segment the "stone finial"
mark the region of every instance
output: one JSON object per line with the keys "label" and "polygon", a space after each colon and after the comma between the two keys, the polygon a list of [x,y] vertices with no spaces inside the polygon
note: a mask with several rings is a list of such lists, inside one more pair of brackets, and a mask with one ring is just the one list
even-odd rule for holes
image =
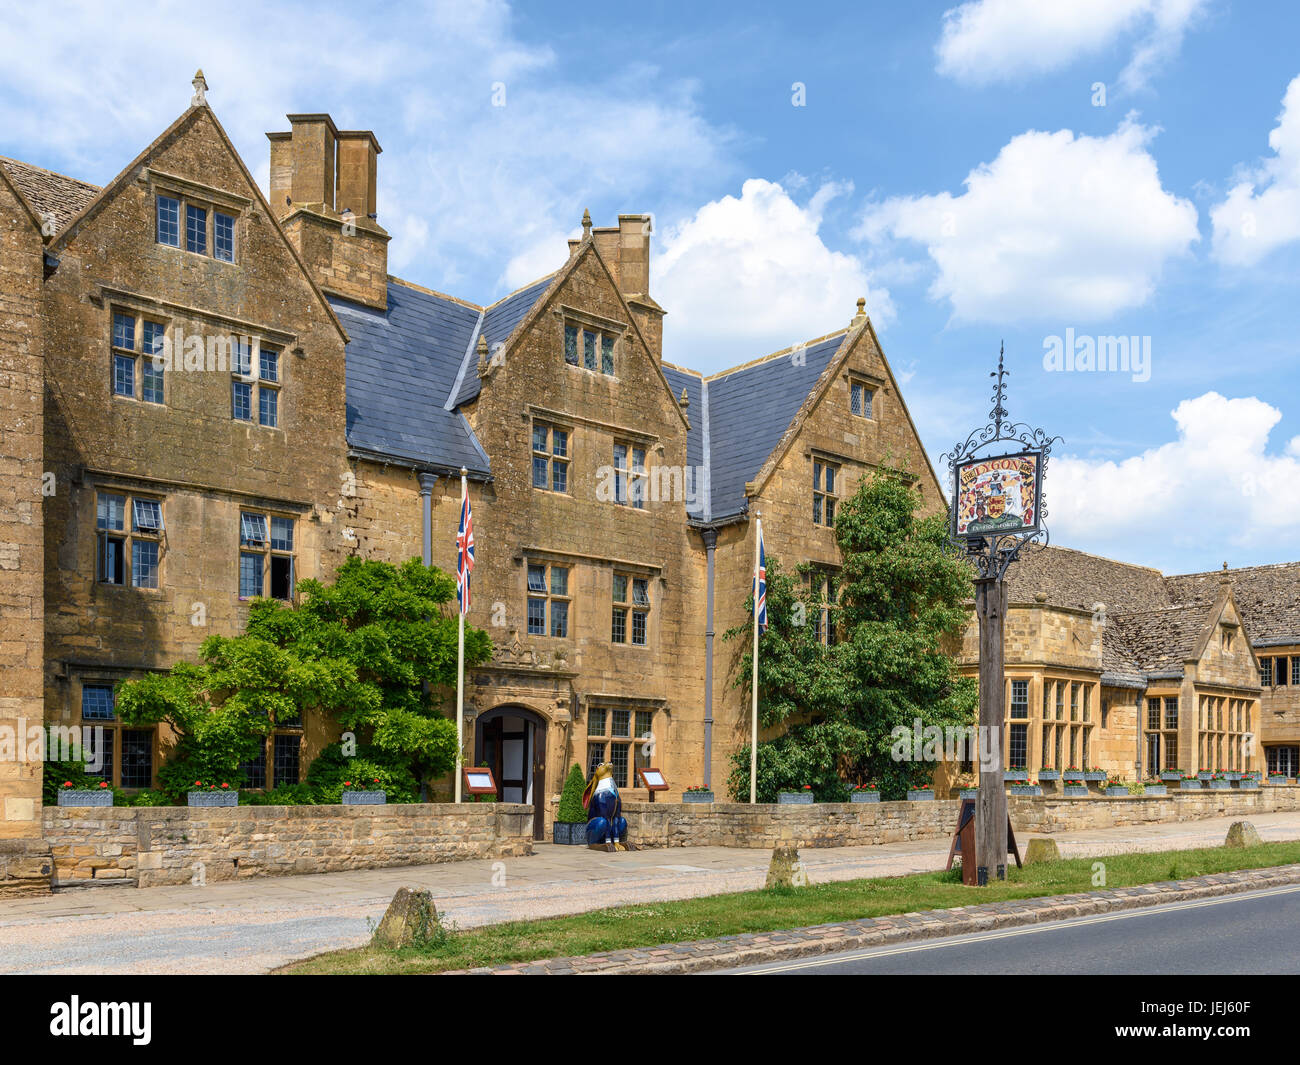
{"label": "stone finial", "polygon": [[490,375],[494,367],[489,357],[489,348],[485,337],[481,333],[476,346],[477,362],[477,371],[480,377],[486,377]]}
{"label": "stone finial", "polygon": [[683,388],[681,395],[678,401],[680,407],[684,409],[689,408],[690,402],[687,394],[687,390]]}
{"label": "stone finial", "polygon": [[1225,560],[1222,565],[1222,568],[1225,573],[1228,569],[1228,562]]}
{"label": "stone finial", "polygon": [[582,217],[583,237],[584,240],[590,237],[592,226],[592,220],[588,209],[584,209],[583,219]]}
{"label": "stone finial", "polygon": [[206,93],[208,86],[203,72],[200,68],[196,73],[192,81],[194,92],[190,106],[207,106]]}
{"label": "stone finial", "polygon": [[858,298],[856,305],[857,309],[856,313],[851,320],[851,326],[856,326],[866,320],[865,303],[865,298]]}

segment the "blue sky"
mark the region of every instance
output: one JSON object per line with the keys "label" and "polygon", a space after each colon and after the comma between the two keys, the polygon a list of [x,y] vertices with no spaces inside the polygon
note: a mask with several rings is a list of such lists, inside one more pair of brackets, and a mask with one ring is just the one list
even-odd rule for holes
{"label": "blue sky", "polygon": [[[489,301],[561,264],[585,206],[601,226],[621,212],[652,212],[655,224],[652,294],[667,308],[665,358],[710,372],[845,326],[863,295],[933,462],[987,415],[988,371],[1006,340],[1011,414],[1062,435],[1047,483],[1054,542],[1179,572],[1300,558],[1300,371],[1296,335],[1300,224],[1300,5],[1238,0],[979,0],[931,4],[534,4],[329,5],[231,5],[228,15],[194,33],[187,4],[140,5],[124,15],[57,1],[12,12],[1,27],[0,152],[103,184],[188,105],[193,68],[204,67],[213,108],[265,186],[268,130],[284,129],[286,112],[330,111],[341,128],[373,128],[381,142],[379,219],[393,234],[390,269],[408,279],[479,302]],[[1103,336],[1137,337],[1150,362],[1124,373],[1047,369],[1052,336],[1084,344]]]}

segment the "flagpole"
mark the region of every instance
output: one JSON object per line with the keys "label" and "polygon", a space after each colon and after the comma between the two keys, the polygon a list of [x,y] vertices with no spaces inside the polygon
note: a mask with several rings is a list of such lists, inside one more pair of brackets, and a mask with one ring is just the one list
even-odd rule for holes
{"label": "flagpole", "polygon": [[[457,728],[457,748],[455,772],[455,803],[459,804],[462,800],[462,772],[464,717],[464,649],[465,603],[469,573],[467,568],[463,575],[458,604],[458,667],[456,720]],[[463,466],[461,471],[462,489],[462,515],[467,495],[467,468]]]}
{"label": "flagpole", "polygon": [[759,642],[759,555],[762,538],[761,527],[761,511],[756,511],[756,534],[754,554],[753,585],[753,642],[752,665],[751,752],[750,779],[750,804],[756,804],[757,744],[758,740],[758,664]]}

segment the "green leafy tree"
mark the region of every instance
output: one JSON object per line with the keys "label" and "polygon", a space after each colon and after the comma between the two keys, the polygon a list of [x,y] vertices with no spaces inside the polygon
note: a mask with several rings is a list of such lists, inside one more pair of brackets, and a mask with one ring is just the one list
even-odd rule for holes
{"label": "green leafy tree", "polygon": [[566,777],[556,818],[560,823],[584,823],[587,817],[582,804],[582,795],[585,789],[586,780],[580,766],[575,762]]}
{"label": "green leafy tree", "polygon": [[[423,793],[427,782],[455,766],[456,724],[442,714],[439,692],[456,683],[457,620],[442,609],[455,596],[455,578],[414,558],[399,566],[351,557],[339,568],[332,586],[310,579],[297,583],[298,601],[292,605],[264,598],[253,601],[245,633],[236,637],[211,636],[202,643],[200,664],[180,663],[168,671],[119,685],[117,703],[120,718],[129,725],[169,724],[178,737],[175,752],[158,774],[162,789],[178,798],[195,779],[242,781],[239,765],[256,756],[258,741],[275,727],[313,712],[329,714],[361,744],[375,748],[374,769],[402,764]],[[491,657],[491,641],[483,630],[465,627],[465,664],[472,666]]]}
{"label": "green leafy tree", "polygon": [[[877,471],[838,509],[835,531],[842,562],[831,619],[837,639],[827,647],[817,639],[811,620],[821,608],[811,585],[783,571],[776,559],[768,556],[768,630],[759,639],[759,723],[763,729],[780,733],[759,745],[757,789],[759,801],[774,801],[777,791],[811,784],[819,801],[843,799],[850,784],[877,782],[885,798],[901,798],[909,786],[930,780],[936,763],[918,758],[898,761],[892,755],[896,727],[912,735],[915,725],[962,728],[975,723],[977,691],[974,681],[960,676],[944,648],[965,626],[972,579],[966,563],[949,550],[946,520],[940,515],[921,518],[917,494],[897,476]],[[734,685],[749,693],[752,667],[752,594],[746,623],[728,632],[725,638],[739,641]],[[735,753],[727,785],[734,799],[749,797],[749,745]]]}

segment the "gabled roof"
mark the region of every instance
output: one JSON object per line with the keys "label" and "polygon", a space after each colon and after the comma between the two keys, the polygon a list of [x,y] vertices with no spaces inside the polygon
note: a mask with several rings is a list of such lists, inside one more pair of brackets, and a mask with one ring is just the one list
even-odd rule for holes
{"label": "gabled roof", "polygon": [[1181,671],[1184,662],[1197,657],[1196,651],[1206,627],[1212,602],[1108,616],[1107,625],[1116,629],[1125,656],[1146,673]]}
{"label": "gabled roof", "polygon": [[[490,351],[498,344],[505,344],[534,306],[545,294],[557,277],[557,273],[552,273],[510,294],[484,309],[480,316],[479,333],[485,340]],[[450,406],[470,402],[479,395],[481,383],[476,371],[476,358],[473,348],[478,344],[476,335],[465,352],[458,387]]]}
{"label": "gabled roof", "polygon": [[31,164],[0,156],[0,164],[6,169],[14,184],[24,196],[43,222],[48,219],[52,224],[50,235],[57,234],[97,196],[100,187]]}
{"label": "gabled roof", "polygon": [[664,363],[661,368],[676,398],[680,399],[684,390],[688,403],[687,464],[691,471],[687,495],[687,511],[692,520],[707,521],[711,513],[709,497],[709,457],[705,446],[710,427],[708,407],[708,384],[700,374]]}
{"label": "gabled roof", "polygon": [[701,521],[724,522],[747,513],[746,483],[754,479],[778,445],[819,379],[842,346],[848,330],[841,331],[707,378],[665,363],[663,371],[677,397],[685,387],[689,402],[688,462],[707,473],[708,488],[700,512],[691,515]]}
{"label": "gabled roof", "polygon": [[478,307],[392,279],[387,288],[388,308],[384,312],[335,297],[329,299],[350,337],[346,352],[346,413],[348,445],[357,450],[433,468],[457,470],[463,465],[478,476],[490,475],[490,463],[462,414],[445,406],[482,315]]}
{"label": "gabled roof", "polygon": [[1300,642],[1300,562],[1284,563],[1166,577],[1172,600],[1180,602],[1213,601],[1225,579],[1231,581],[1234,600],[1254,646]]}

